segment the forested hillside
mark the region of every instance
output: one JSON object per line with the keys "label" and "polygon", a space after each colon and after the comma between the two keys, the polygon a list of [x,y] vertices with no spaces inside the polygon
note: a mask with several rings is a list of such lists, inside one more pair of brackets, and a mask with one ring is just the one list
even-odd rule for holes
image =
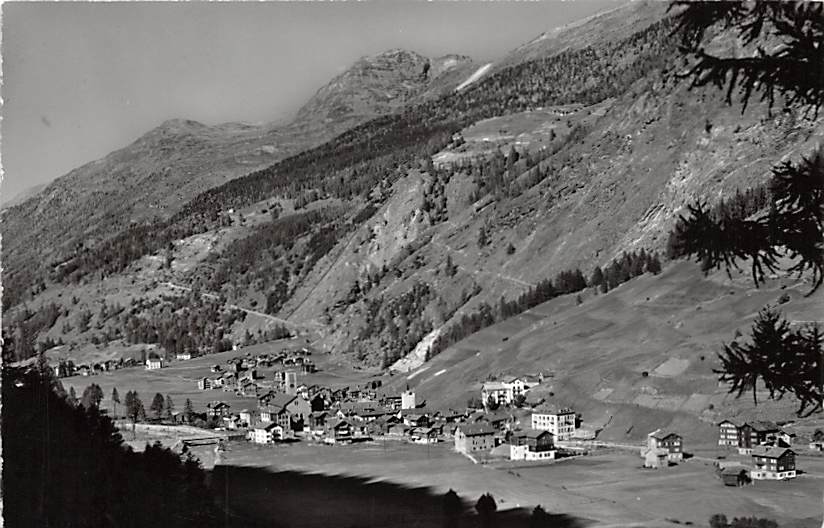
{"label": "forested hillside", "polygon": [[[679,256],[666,240],[685,202],[698,197],[712,203],[741,191],[728,205],[743,215],[764,198],[760,186],[775,160],[803,155],[822,135],[821,118],[787,111],[769,113],[764,105],[753,104],[744,111],[727,106],[709,86],[691,89],[677,76],[685,64],[675,46],[673,21],[656,7],[654,17],[640,4],[627,8],[628,23],[614,27],[604,42],[593,38],[596,28],[623,16],[619,10],[534,41],[461,90],[443,89],[458,84],[467,60],[448,66],[397,50],[360,63],[353,72],[371,72],[370,65],[399,61],[403,81],[396,86],[379,77],[377,87],[395,94],[388,114],[366,121],[322,144],[197,194],[171,215],[133,224],[103,240],[61,250],[36,267],[12,259],[7,270],[3,302],[23,313],[5,326],[8,334],[22,336],[29,352],[57,334],[54,312],[68,319],[79,317],[60,293],[129,278],[138,298],[163,287],[189,288],[220,303],[236,305],[271,318],[252,330],[264,338],[281,332],[273,321],[288,320],[291,325],[319,332],[319,344],[351,361],[387,368],[408,354],[416,365],[479,329],[511,317],[553,297],[594,286],[606,291],[642,273],[657,273],[665,256]],[[329,115],[368,107],[352,87],[355,76],[345,74],[317,95],[302,114]],[[204,353],[227,346],[220,333],[239,335],[249,322],[202,327],[207,336],[193,346]],[[148,328],[158,309],[148,301],[138,305],[129,344],[154,334]],[[183,346],[160,337],[152,342],[170,350]],[[124,329],[105,338],[125,339]],[[721,37],[718,46],[735,45]]]}

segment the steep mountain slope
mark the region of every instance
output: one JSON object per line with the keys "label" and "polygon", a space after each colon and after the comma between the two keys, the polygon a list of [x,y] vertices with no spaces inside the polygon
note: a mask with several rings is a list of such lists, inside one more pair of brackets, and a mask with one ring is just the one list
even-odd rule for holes
{"label": "steep mountain slope", "polygon": [[669,4],[665,2],[634,0],[614,8],[548,31],[512,51],[495,64],[495,70],[562,52],[560,51],[581,49],[594,44],[603,45],[620,41],[628,35],[638,32],[666,16]]}
{"label": "steep mountain slope", "polygon": [[657,427],[674,427],[684,434],[687,445],[714,443],[717,434],[715,424],[724,418],[788,420],[798,407],[791,397],[781,401],[767,401],[765,391],[759,391],[759,404],[755,407],[750,394],[736,400],[718,381],[712,369],[721,367],[716,355],[722,342],[730,342],[740,333],[747,339],[751,322],[764,304],[778,304],[789,321],[806,321],[821,314],[824,292],[804,298],[807,288],[792,279],[771,279],[763,288],[755,289],[746,273],[736,274],[732,280],[720,272],[704,278],[694,263],[679,262],[667,267],[662,274],[636,278],[604,295],[588,288],[579,305],[573,295],[560,297],[478,333],[440,354],[419,369],[396,377],[387,391],[411,386],[432,407],[463,407],[469,398],[479,395],[481,384],[490,377],[544,374],[546,381],[531,392],[530,399],[545,399],[550,405],[572,406],[582,415],[586,429],[600,431],[599,438],[617,441],[637,441]]}
{"label": "steep mountain slope", "polygon": [[400,49],[394,49],[376,55],[362,58],[346,71],[319,90],[299,111],[296,118],[297,122],[315,122],[322,123],[339,121],[344,119],[368,118],[378,114],[386,114],[395,112],[414,100],[418,100],[425,93],[430,94],[437,93],[438,89],[451,83],[442,77],[456,70],[461,71],[472,60],[459,56],[449,56],[431,60],[417,53]]}
{"label": "steep mountain slope", "polygon": [[[295,320],[319,318],[331,300],[347,299],[354,280],[371,285],[358,301],[341,311],[329,339],[329,349],[352,350],[379,362],[393,331],[390,324],[373,341],[365,340],[361,329],[371,327],[375,304],[392,311],[391,304],[420,284],[430,284],[433,293],[421,300],[419,328],[411,334],[419,338],[455,323],[462,314],[476,312],[483,301],[495,306],[502,295],[511,300],[542,279],[553,278],[561,270],[581,268],[588,277],[595,265],[603,265],[626,250],[664,251],[666,236],[686,203],[697,198],[712,201],[765,181],[773,163],[805,153],[824,138],[824,119],[805,119],[787,111],[770,117],[762,105],[744,112],[719,102],[715,90],[689,91],[682,85],[655,75],[638,81],[622,98],[593,107],[563,107],[493,119],[462,131],[467,142],[437,154],[434,159],[457,162],[499,149],[541,153],[552,144],[551,134],[557,134],[565,147],[539,164],[546,176],[535,181],[533,169],[519,176],[510,174],[508,186],[495,197],[478,191],[478,180],[456,170],[444,185],[434,174],[410,176],[383,208],[359,230],[359,234],[340,254],[315,291],[291,315]],[[447,213],[438,219],[425,210],[427,202],[445,200]],[[453,277],[442,273],[448,257],[459,269]],[[384,266],[396,274],[369,277]],[[481,230],[488,240],[482,248],[478,241]]]}
{"label": "steep mountain slope", "polygon": [[3,259],[8,274],[29,272],[31,264],[51,261],[81,245],[89,247],[127,227],[131,223],[169,217],[193,197],[212,187],[270,165],[284,158],[324,142],[357,124],[381,114],[396,111],[411,101],[434,97],[460,83],[459,70],[470,61],[467,57],[451,56],[431,60],[411,52],[395,50],[371,57],[365,57],[322,89],[298,112],[295,121],[286,125],[253,125],[234,123],[211,126],[189,120],[170,120],[142,136],[130,145],[72,171],[25,200],[3,210]]}
{"label": "steep mountain slope", "polygon": [[[356,123],[372,107],[393,113],[364,123],[322,145],[200,193],[166,220],[121,231],[111,244],[67,254],[65,263],[54,267],[49,300],[71,290],[73,283],[127,282],[141,276],[139,297],[168,293],[168,282],[195,290],[312,332],[314,342],[345,360],[382,368],[408,355],[396,368],[413,368],[433,355],[430,346],[469,313],[488,319],[503,311],[501,300],[512,300],[565,270],[589,276],[592,269],[630,250],[662,251],[668,231],[686,202],[698,198],[714,201],[736,190],[762,183],[775,162],[804,153],[824,136],[824,118],[811,118],[789,111],[769,114],[763,105],[754,104],[745,111],[721,103],[721,94],[711,88],[690,91],[672,75],[683,64],[670,39],[670,20],[651,21],[664,12],[660,5],[635,4],[628,11],[616,10],[530,44],[508,59],[515,66],[496,68],[456,91],[479,67],[457,56],[430,61],[410,52],[393,51],[362,62],[318,93],[299,114],[297,129],[334,118]],[[213,129],[195,123],[175,122],[164,125],[177,137],[188,137],[194,152]],[[82,221],[88,238],[108,225],[104,213]],[[154,132],[132,147],[164,145],[164,132]],[[71,235],[55,222],[53,241],[71,243]],[[594,36],[608,25],[610,38],[600,43]],[[125,172],[136,162],[128,156],[121,161]],[[189,157],[187,153],[171,150],[163,155]],[[44,305],[43,293],[31,305]],[[375,89],[358,90],[364,82]]]}

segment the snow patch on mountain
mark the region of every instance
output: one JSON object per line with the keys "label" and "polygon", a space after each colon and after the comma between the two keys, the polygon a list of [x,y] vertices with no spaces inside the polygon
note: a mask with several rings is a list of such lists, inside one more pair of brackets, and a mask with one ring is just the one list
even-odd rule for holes
{"label": "snow patch on mountain", "polygon": [[456,91],[460,91],[478,80],[484,75],[488,72],[492,65],[492,63],[487,63],[479,68],[468,78],[456,87]]}

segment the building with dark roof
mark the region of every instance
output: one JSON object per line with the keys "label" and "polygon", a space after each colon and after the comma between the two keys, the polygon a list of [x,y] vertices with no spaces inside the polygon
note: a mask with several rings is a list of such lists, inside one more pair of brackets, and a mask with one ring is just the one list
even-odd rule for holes
{"label": "building with dark roof", "polygon": [[489,451],[495,447],[495,430],[491,425],[482,423],[476,423],[474,424],[463,424],[457,427],[454,436],[455,450],[462,453],[469,453],[485,451]]}

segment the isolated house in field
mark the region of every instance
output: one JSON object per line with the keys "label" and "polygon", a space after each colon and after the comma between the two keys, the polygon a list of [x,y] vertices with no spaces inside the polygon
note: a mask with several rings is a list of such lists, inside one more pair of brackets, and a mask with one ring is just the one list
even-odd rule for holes
{"label": "isolated house in field", "polygon": [[663,449],[667,451],[667,457],[669,461],[677,462],[683,460],[683,442],[681,436],[673,432],[669,432],[659,429],[648,434],[647,444],[647,448],[651,450],[656,449]]}
{"label": "isolated house in field", "polygon": [[659,448],[645,448],[642,452],[642,456],[644,459],[644,467],[646,468],[659,469],[668,467],[669,463],[669,453],[667,449]]}
{"label": "isolated house in field", "polygon": [[176,359],[179,361],[187,360],[191,360],[193,356],[192,355],[191,351],[185,350],[187,351],[180,352],[176,354]]}
{"label": "isolated house in field", "polygon": [[495,446],[495,429],[491,426],[487,424],[465,424],[457,427],[454,436],[454,440],[455,450],[462,453],[471,453],[492,450]]}
{"label": "isolated house in field", "polygon": [[747,470],[744,466],[736,465],[734,466],[729,466],[724,468],[720,471],[719,476],[724,484],[725,485],[738,487],[746,485],[751,483],[751,479]]}
{"label": "isolated house in field", "polygon": [[152,370],[159,369],[163,368],[164,362],[162,358],[147,358],[145,368],[148,370]]}
{"label": "isolated house in field", "polygon": [[752,456],[754,467],[750,473],[752,480],[782,480],[796,478],[795,452],[788,448],[758,446],[752,449]]}
{"label": "isolated house in field", "polygon": [[543,430],[530,429],[525,431],[517,431],[512,434],[510,438],[510,460],[546,460],[555,458],[554,442],[553,435],[549,431]]}
{"label": "isolated house in field", "polygon": [[532,429],[548,431],[553,434],[554,439],[562,441],[571,439],[575,433],[577,416],[573,410],[568,408],[563,408],[558,410],[548,409],[538,409],[532,413],[531,422]]}

